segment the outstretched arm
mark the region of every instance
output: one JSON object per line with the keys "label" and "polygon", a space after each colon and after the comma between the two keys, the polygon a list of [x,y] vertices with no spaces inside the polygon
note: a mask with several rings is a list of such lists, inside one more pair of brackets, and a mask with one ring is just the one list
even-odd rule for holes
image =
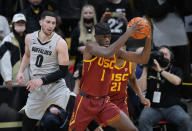
{"label": "outstretched arm", "polygon": [[131,27],[127,26],[127,29],[125,33],[116,41],[108,47],[99,46],[97,43],[91,43],[87,44],[85,51],[86,52],[93,56],[96,56],[109,58],[114,54],[115,54],[117,50],[119,50],[122,45],[125,44],[125,43],[131,35],[132,35],[139,32],[139,29],[143,27],[141,26],[136,22]]}
{"label": "outstretched arm", "polygon": [[117,54],[117,56],[119,56],[123,59],[127,61],[131,61],[139,64],[147,64],[148,61],[150,56],[151,48],[151,34],[149,34],[146,39],[145,45],[143,50],[141,54],[137,54],[136,52],[127,51],[123,50],[119,50]]}

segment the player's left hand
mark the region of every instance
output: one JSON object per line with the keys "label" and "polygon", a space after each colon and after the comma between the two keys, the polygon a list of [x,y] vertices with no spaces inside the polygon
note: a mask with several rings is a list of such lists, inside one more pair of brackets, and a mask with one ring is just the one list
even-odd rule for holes
{"label": "player's left hand", "polygon": [[143,98],[140,99],[142,104],[146,105],[143,107],[145,108],[149,108],[151,104],[149,99],[143,97]]}
{"label": "player's left hand", "polygon": [[44,82],[40,79],[34,79],[30,80],[30,81],[26,83],[27,89],[27,90],[32,91],[33,91],[37,88],[41,86],[43,83]]}

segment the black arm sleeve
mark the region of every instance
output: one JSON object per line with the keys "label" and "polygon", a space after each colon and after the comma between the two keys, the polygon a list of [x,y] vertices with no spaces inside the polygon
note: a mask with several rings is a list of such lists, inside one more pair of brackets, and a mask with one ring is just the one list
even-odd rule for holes
{"label": "black arm sleeve", "polygon": [[46,85],[57,81],[58,79],[63,78],[68,74],[68,66],[63,65],[59,65],[59,70],[56,71],[45,76],[41,78],[43,82],[43,85]]}
{"label": "black arm sleeve", "polygon": [[98,121],[93,120],[89,123],[88,128],[88,129],[93,130],[94,130],[100,125],[96,122]]}

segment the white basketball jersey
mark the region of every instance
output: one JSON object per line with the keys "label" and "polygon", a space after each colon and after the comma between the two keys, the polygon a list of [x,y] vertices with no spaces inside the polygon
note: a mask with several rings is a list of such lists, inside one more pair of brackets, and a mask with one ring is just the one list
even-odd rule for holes
{"label": "white basketball jersey", "polygon": [[56,46],[58,41],[61,37],[57,34],[55,33],[49,41],[45,43],[41,43],[41,42],[38,38],[38,31],[37,31],[33,33],[32,36],[30,43],[30,67],[31,75],[45,75],[54,72],[59,69],[58,58],[56,51]]}

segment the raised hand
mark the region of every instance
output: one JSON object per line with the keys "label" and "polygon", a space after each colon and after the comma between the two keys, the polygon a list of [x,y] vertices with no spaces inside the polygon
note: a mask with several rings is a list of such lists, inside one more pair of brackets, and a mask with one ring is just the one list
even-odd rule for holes
{"label": "raised hand", "polygon": [[139,24],[139,21],[135,21],[131,26],[127,25],[127,29],[126,32],[127,32],[133,35],[133,34],[138,33],[144,33],[139,30],[141,29],[145,26]]}

